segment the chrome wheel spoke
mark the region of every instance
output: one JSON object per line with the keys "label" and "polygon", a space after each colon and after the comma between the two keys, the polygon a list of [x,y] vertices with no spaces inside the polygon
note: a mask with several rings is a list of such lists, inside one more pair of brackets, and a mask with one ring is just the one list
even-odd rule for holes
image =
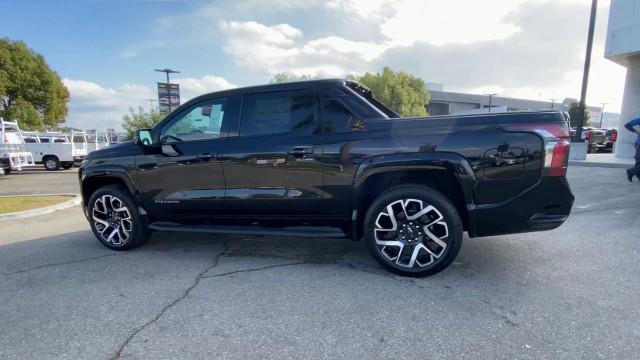
{"label": "chrome wheel spoke", "polygon": [[93,225],[103,241],[117,246],[125,244],[128,240],[133,227],[133,220],[129,209],[124,201],[112,195],[107,194],[103,195],[94,202],[92,212]]}
{"label": "chrome wheel spoke", "polygon": [[388,261],[398,266],[409,268],[424,267],[432,264],[443,255],[447,246],[448,230],[446,220],[440,211],[433,206],[425,203],[421,200],[409,198],[395,201],[387,205],[384,210],[379,213],[375,221],[374,238],[379,251]]}

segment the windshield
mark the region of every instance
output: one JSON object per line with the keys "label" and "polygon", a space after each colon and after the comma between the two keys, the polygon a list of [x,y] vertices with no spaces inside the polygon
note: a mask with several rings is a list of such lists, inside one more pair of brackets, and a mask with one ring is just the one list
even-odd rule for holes
{"label": "windshield", "polygon": [[355,81],[346,81],[345,85],[355,92],[359,95],[366,99],[367,101],[381,112],[391,118],[398,118],[401,116],[377,100],[375,98],[371,90],[365,86]]}

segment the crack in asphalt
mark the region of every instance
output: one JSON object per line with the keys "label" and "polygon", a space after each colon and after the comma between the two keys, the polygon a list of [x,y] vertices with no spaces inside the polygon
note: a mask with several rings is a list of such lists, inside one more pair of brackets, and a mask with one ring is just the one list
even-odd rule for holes
{"label": "crack in asphalt", "polygon": [[[46,268],[68,265],[85,262],[96,260],[109,257],[118,256],[122,256],[139,253],[134,251],[128,252],[119,252],[107,254],[91,257],[71,260],[63,262],[53,263],[40,265],[29,268],[18,270],[17,271],[0,273],[0,275],[4,276],[8,276],[18,274],[25,273]],[[209,246],[216,243],[212,242],[193,246],[185,247],[170,247],[167,249],[157,249],[149,250],[147,251],[167,252],[177,250],[189,250]]]}
{"label": "crack in asphalt", "polygon": [[225,241],[223,250],[215,257],[213,264],[212,264],[199,273],[193,282],[181,295],[165,306],[158,312],[158,314],[141,326],[135,329],[125,340],[119,347],[115,354],[108,359],[113,360],[119,359],[122,357],[122,353],[128,344],[132,341],[135,336],[160,319],[166,312],[188,296],[192,290],[198,286],[204,275],[209,271],[217,266],[221,257],[230,249],[228,245]]}
{"label": "crack in asphalt", "polygon": [[3,276],[7,276],[17,274],[24,273],[41,269],[53,267],[73,264],[91,261],[103,258],[115,256],[125,255],[126,254],[117,253],[113,254],[108,254],[80,259],[71,260],[64,262],[45,264],[25,269],[19,270],[12,272],[2,273]]}
{"label": "crack in asphalt", "polygon": [[209,278],[226,276],[239,273],[243,273],[252,272],[269,269],[281,267],[285,267],[304,264],[309,263],[305,261],[299,261],[299,262],[280,264],[272,265],[256,268],[245,269],[241,270],[237,270],[219,274],[205,275],[201,278]]}

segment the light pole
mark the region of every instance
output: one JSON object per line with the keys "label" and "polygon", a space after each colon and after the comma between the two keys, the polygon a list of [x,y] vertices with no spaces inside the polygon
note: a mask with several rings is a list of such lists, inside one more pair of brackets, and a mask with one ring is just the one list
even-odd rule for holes
{"label": "light pole", "polygon": [[551,108],[553,111],[555,103],[556,99],[554,98],[548,100],[552,101],[551,102]]}
{"label": "light pole", "polygon": [[590,18],[585,59],[582,84],[581,95],[578,111],[578,124],[574,141],[581,139],[582,133],[582,128],[584,125],[584,117],[586,97],[589,73],[592,49],[594,31],[596,16],[597,4],[597,0],[592,0]]}
{"label": "light pole", "polygon": [[158,72],[162,72],[166,73],[166,80],[167,84],[170,83],[170,78],[169,74],[172,73],[180,73],[180,71],[173,70],[168,68],[163,68],[165,69],[154,69],[154,71]]}
{"label": "light pole", "polygon": [[488,94],[484,94],[489,96],[489,99],[488,112],[491,112],[492,102],[492,97],[498,94],[496,93],[490,93]]}
{"label": "light pole", "polygon": [[144,99],[148,101],[149,101],[150,105],[150,112],[153,111],[154,107],[153,103],[158,100],[154,99]]}
{"label": "light pole", "polygon": [[599,128],[602,128],[603,117],[605,106],[606,105],[610,103],[606,103],[604,102],[600,104],[602,105],[601,112],[599,126]]}

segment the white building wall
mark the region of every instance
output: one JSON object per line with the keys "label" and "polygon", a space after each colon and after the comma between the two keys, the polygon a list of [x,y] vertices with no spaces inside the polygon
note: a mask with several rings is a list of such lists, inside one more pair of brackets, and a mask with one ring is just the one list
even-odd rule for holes
{"label": "white building wall", "polygon": [[616,145],[616,157],[627,158],[632,157],[635,151],[634,144],[637,136],[624,128],[624,124],[631,120],[640,116],[640,0],[611,0],[605,55],[608,59],[627,67],[627,73],[620,119],[618,143]]}

